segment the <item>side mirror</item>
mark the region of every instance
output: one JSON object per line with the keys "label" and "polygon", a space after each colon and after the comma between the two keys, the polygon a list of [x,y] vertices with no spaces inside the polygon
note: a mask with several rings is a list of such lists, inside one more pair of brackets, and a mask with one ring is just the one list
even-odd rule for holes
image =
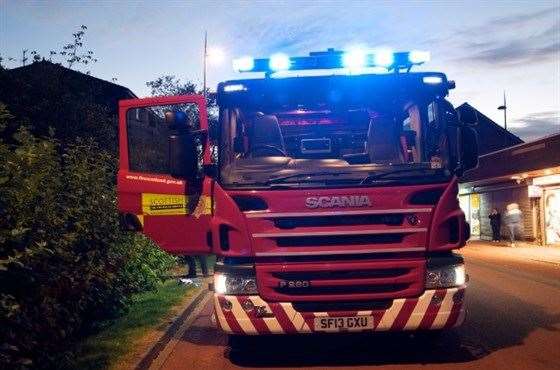
{"label": "side mirror", "polygon": [[168,154],[169,168],[171,176],[178,178],[185,178],[189,179],[194,178],[199,174],[198,155],[196,142],[193,134],[188,130],[180,130],[180,131],[169,134],[169,152]]}
{"label": "side mirror", "polygon": [[478,123],[478,119],[476,110],[468,105],[464,105],[462,108],[457,110],[459,117],[459,121],[465,125],[474,125]]}
{"label": "side mirror", "polygon": [[444,99],[438,99],[428,105],[428,123],[434,127],[444,127],[457,126],[457,115],[455,109],[451,103]]}
{"label": "side mirror", "polygon": [[473,128],[469,127],[461,127],[461,168],[462,172],[470,170],[476,168],[478,165],[478,146],[477,133]]}

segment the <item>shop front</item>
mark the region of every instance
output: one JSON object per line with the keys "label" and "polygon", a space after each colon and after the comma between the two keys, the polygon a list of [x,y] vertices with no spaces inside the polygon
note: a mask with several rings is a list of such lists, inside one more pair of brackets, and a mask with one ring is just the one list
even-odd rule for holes
{"label": "shop front", "polygon": [[459,199],[460,204],[470,225],[473,239],[492,240],[492,231],[489,216],[494,208],[501,214],[501,236],[505,241],[509,237],[505,218],[508,207],[515,203],[521,212],[522,223],[520,239],[542,245],[560,246],[560,133],[532,142],[519,145],[481,156],[478,168],[467,173],[461,181]]}
{"label": "shop front", "polygon": [[544,241],[546,245],[556,245],[560,246],[560,175],[551,175],[533,179],[533,186],[539,187],[542,191],[543,225],[544,229],[543,233],[544,237]]}

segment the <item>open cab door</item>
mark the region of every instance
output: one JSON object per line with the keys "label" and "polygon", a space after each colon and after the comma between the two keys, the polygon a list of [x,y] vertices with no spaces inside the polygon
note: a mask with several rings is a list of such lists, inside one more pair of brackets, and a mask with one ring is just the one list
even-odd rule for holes
{"label": "open cab door", "polygon": [[183,255],[204,254],[212,253],[210,242],[209,227],[212,210],[211,191],[211,181],[203,175],[203,165],[210,163],[210,153],[206,138],[208,128],[206,104],[203,96],[192,95],[123,100],[119,102],[119,140],[118,205],[122,226],[129,230],[141,231],[167,252]]}

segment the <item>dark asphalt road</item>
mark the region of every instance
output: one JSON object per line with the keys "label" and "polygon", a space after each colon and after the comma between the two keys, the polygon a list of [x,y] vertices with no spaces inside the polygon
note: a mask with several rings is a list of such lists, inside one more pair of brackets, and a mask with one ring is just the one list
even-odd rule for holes
{"label": "dark asphalt road", "polygon": [[430,368],[541,369],[560,369],[560,265],[532,261],[513,255],[505,258],[484,247],[467,247],[462,251],[467,260],[470,283],[467,298],[469,310],[467,321],[462,327],[443,334],[436,342],[405,334],[348,335],[259,338],[252,347],[244,351],[232,351],[228,348],[226,337],[213,329],[211,300],[207,303],[181,338],[171,343],[154,367],[169,369],[207,368],[214,369],[245,367],[268,368],[314,367],[318,368],[333,367],[373,366],[381,368]]}

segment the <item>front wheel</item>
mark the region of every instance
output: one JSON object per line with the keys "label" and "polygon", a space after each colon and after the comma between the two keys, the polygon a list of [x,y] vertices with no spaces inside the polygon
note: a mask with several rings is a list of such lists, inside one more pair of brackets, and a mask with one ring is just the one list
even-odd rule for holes
{"label": "front wheel", "polygon": [[426,330],[422,331],[418,331],[413,334],[414,338],[422,342],[423,343],[433,343],[437,342],[441,339],[442,335],[444,332],[444,330]]}
{"label": "front wheel", "polygon": [[236,351],[240,351],[251,348],[254,346],[258,337],[253,336],[241,335],[230,334],[228,337],[228,345],[232,350]]}

